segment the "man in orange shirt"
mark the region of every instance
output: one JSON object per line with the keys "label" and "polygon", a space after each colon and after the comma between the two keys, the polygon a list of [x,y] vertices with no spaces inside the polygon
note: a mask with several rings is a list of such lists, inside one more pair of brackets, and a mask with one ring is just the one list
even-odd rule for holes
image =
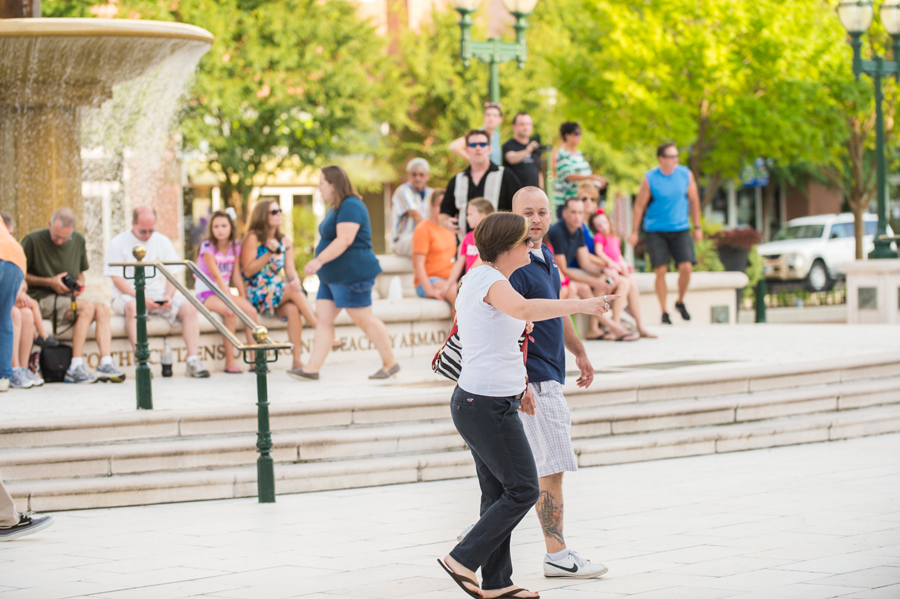
{"label": "man in orange shirt", "polygon": [[440,206],[444,193],[436,192],[432,195],[431,210],[428,219],[421,222],[415,228],[412,244],[412,258],[417,296],[424,298],[432,298],[446,301],[454,308],[458,284],[449,282],[457,250],[457,236],[440,224]]}

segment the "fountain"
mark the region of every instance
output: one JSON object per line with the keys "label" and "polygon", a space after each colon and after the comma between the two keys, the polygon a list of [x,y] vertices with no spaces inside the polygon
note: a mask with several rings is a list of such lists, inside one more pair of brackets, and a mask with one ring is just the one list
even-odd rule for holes
{"label": "fountain", "polygon": [[[0,208],[14,215],[18,237],[34,229],[47,226],[50,214],[60,206],[74,209],[91,248],[92,272],[96,267],[109,238],[129,226],[128,206],[146,202],[156,206],[161,218],[157,229],[177,239],[181,237],[178,204],[171,191],[180,185],[180,174],[166,177],[165,170],[173,165],[171,126],[200,57],[209,49],[214,36],[200,27],[176,23],[118,19],[0,18],[0,149]],[[39,4],[34,11],[0,12],[0,17],[40,15]]]}

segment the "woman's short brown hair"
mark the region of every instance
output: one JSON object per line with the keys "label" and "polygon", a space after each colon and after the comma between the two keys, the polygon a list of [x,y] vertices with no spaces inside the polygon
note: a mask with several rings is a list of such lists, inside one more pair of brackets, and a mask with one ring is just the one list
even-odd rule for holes
{"label": "woman's short brown hair", "polygon": [[347,173],[342,167],[335,165],[330,165],[322,168],[321,173],[325,180],[334,187],[335,198],[332,205],[334,210],[338,210],[342,202],[349,197],[353,196],[362,199],[359,193],[352,184]]}
{"label": "woman's short brown hair", "polygon": [[482,261],[492,263],[502,254],[511,250],[530,237],[530,228],[528,220],[524,216],[506,212],[499,212],[487,216],[476,228],[474,232],[475,243]]}

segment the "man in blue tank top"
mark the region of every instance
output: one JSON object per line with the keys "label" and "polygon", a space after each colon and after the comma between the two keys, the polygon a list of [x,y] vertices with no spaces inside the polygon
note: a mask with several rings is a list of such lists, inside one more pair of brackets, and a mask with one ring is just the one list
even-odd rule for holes
{"label": "man in blue tank top", "polygon": [[[667,287],[665,277],[671,256],[678,268],[678,294],[675,306],[684,320],[691,320],[684,303],[684,299],[696,259],[693,243],[702,240],[699,192],[692,173],[687,167],[678,164],[678,148],[673,142],[659,145],[657,152],[659,166],[647,172],[642,180],[634,206],[633,229],[627,241],[633,246],[637,244],[642,220],[645,233],[645,242],[653,270],[656,275],[655,288],[660,305],[663,324],[672,324],[666,308]],[[694,228],[691,235],[691,220]]]}

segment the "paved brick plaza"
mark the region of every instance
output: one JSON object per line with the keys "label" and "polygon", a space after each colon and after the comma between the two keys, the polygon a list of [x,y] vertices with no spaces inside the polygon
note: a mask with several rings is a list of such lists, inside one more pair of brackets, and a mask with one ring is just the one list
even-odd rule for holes
{"label": "paved brick plaza", "polygon": [[[600,599],[616,597],[713,599],[720,598],[811,599],[834,597],[889,599],[900,597],[900,434],[847,441],[586,469],[567,478],[567,539],[573,548],[611,567],[607,577],[594,581],[545,580],[539,573],[543,544],[536,518],[530,514],[514,534],[515,581],[549,598]],[[474,479],[281,496],[276,504],[261,505],[250,499],[57,513],[57,523],[42,533],[0,546],[0,592],[4,599],[83,597],[167,599],[184,597],[259,598],[459,598],[464,596],[433,561],[451,548],[455,535],[476,516],[478,486]]]}

